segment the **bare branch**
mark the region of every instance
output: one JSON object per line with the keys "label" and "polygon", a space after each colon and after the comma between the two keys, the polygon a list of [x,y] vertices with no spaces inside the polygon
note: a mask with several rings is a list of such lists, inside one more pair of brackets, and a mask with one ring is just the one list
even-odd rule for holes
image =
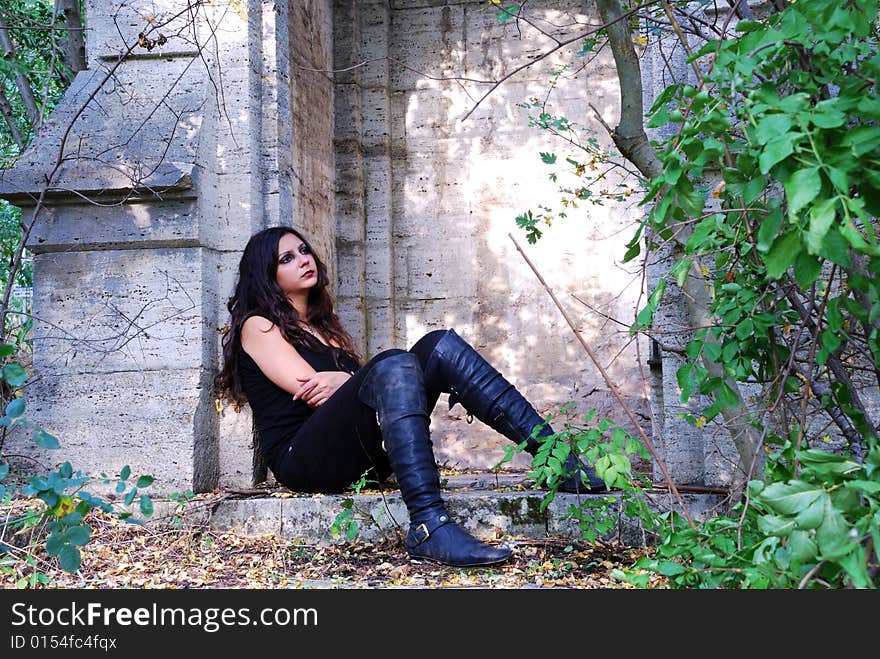
{"label": "bare branch", "polygon": [[636,430],[642,443],[648,451],[663,474],[669,488],[681,507],[682,512],[692,527],[695,528],[693,519],[663,461],[658,453],[651,440],[624,399],[621,393],[586,342],[561,304],[515,239],[512,234],[507,234],[547,292],[597,369]]}
{"label": "bare branch", "polygon": [[[30,121],[34,125],[38,124],[39,110],[31,86],[26,74],[19,67],[15,67],[13,73],[17,88],[21,97]],[[16,59],[16,48],[9,35],[5,19],[1,11],[0,14],[0,46],[3,50],[3,57],[14,63]]]}
{"label": "bare branch", "polygon": [[25,142],[16,122],[11,104],[1,85],[0,88],[0,110],[6,123],[11,135],[18,146],[20,150],[24,148]]}

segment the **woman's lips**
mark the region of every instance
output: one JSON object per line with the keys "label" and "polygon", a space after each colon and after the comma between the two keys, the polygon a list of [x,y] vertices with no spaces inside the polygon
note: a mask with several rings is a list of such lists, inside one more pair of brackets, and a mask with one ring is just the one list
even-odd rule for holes
{"label": "woman's lips", "polygon": [[315,274],[313,270],[308,270],[301,276],[304,278],[309,278],[313,276]]}

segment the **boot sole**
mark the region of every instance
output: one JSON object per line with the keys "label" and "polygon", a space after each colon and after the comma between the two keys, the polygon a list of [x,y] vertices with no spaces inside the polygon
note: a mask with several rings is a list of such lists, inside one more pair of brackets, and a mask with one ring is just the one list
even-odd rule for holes
{"label": "boot sole", "polygon": [[427,561],[436,564],[454,567],[481,567],[499,564],[507,561],[512,558],[512,554],[506,557],[486,562],[466,563],[452,563],[441,561],[441,560],[426,556],[421,556],[410,553],[410,558],[414,559]]}

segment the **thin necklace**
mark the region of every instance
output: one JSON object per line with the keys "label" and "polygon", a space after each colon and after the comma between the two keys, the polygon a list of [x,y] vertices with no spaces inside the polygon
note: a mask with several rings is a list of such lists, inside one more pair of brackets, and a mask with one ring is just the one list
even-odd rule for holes
{"label": "thin necklace", "polygon": [[320,340],[321,338],[311,325],[306,321],[302,321],[305,330],[316,338]]}

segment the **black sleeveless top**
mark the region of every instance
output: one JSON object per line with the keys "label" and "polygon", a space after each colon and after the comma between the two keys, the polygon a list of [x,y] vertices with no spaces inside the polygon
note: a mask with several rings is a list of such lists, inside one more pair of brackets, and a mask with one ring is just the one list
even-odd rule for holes
{"label": "black sleeveless top", "polygon": [[[256,438],[262,454],[273,473],[278,473],[276,461],[283,453],[282,449],[294,438],[299,429],[315,410],[302,400],[293,400],[292,394],[279,387],[264,375],[256,363],[244,350],[240,348],[239,373],[242,386],[252,411],[256,432]],[[316,372],[327,371],[356,371],[360,366],[350,355],[340,348],[325,346],[324,350],[314,351],[298,346],[297,351]]]}

